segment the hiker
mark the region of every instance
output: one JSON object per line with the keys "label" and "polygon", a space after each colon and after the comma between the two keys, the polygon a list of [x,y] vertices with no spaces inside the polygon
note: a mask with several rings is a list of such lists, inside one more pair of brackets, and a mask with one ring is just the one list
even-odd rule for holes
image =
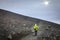
{"label": "hiker", "polygon": [[35,36],[37,36],[38,26],[37,24],[34,24],[33,28],[35,33]]}

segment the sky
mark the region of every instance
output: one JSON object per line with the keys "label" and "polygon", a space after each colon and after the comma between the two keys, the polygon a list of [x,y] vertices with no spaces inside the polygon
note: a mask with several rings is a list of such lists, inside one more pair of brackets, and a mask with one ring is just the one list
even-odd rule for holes
{"label": "sky", "polygon": [[60,0],[0,0],[0,9],[3,9],[13,12],[24,15],[36,18],[44,20],[53,22],[59,24],[60,24]]}

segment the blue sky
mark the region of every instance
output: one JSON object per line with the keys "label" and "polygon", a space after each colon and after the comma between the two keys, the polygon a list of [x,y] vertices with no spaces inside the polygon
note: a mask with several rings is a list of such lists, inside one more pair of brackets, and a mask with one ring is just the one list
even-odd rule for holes
{"label": "blue sky", "polygon": [[[0,0],[0,9],[4,9],[10,11],[20,14],[22,14],[28,16],[37,18],[49,21],[54,22],[60,24],[60,0]],[[47,1],[50,3],[47,5],[45,5],[44,2]]]}

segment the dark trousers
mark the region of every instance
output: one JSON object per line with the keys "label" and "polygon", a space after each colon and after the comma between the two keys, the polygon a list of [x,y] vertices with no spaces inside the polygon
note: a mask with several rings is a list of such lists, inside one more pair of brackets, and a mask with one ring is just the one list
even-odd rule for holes
{"label": "dark trousers", "polygon": [[37,30],[35,30],[35,36],[37,36]]}

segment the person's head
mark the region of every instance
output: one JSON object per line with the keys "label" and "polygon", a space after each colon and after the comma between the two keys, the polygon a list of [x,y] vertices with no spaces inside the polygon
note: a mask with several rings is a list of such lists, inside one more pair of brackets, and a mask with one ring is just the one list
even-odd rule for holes
{"label": "person's head", "polygon": [[34,25],[37,26],[37,24]]}

